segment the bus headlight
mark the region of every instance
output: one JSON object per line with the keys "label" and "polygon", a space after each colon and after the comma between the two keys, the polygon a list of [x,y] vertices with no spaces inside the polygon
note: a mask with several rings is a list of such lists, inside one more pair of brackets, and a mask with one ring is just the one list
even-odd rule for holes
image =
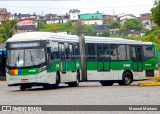
{"label": "bus headlight", "polygon": [[6,73],[11,73],[11,69],[10,71],[7,67],[6,69]]}
{"label": "bus headlight", "polygon": [[44,66],[38,69],[40,70],[37,71],[41,72],[45,70],[46,70],[46,66]]}

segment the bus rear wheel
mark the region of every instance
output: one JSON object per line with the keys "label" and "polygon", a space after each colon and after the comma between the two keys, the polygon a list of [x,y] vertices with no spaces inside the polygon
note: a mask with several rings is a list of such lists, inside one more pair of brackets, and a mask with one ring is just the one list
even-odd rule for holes
{"label": "bus rear wheel", "polygon": [[101,82],[102,86],[111,86],[115,83],[112,82],[109,82],[101,81],[100,84]]}
{"label": "bus rear wheel", "polygon": [[80,77],[79,72],[77,72],[76,79],[76,80],[77,81],[68,83],[68,86],[71,87],[78,87],[79,85]]}
{"label": "bus rear wheel", "polygon": [[122,81],[121,81],[117,84],[122,85],[130,85],[132,82],[133,81],[131,73],[127,72],[126,72],[123,74]]}

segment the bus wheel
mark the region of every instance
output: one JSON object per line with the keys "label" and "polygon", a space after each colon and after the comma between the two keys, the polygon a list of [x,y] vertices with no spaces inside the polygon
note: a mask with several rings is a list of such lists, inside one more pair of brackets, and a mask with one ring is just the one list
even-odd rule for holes
{"label": "bus wheel", "polygon": [[127,72],[126,71],[123,75],[122,81],[121,81],[117,84],[122,85],[130,85],[132,82],[132,77],[131,73]]}
{"label": "bus wheel", "polygon": [[68,83],[68,86],[71,87],[78,87],[79,85],[80,77],[79,72],[77,72],[76,79],[76,80],[77,81]]}
{"label": "bus wheel", "polygon": [[20,85],[20,90],[24,91],[26,88],[24,85]]}
{"label": "bus wheel", "polygon": [[112,82],[109,82],[101,81],[100,84],[101,82],[102,86],[111,86],[115,83]]}
{"label": "bus wheel", "polygon": [[53,83],[52,88],[57,89],[59,85],[60,81],[58,72],[56,75],[56,84],[54,84]]}

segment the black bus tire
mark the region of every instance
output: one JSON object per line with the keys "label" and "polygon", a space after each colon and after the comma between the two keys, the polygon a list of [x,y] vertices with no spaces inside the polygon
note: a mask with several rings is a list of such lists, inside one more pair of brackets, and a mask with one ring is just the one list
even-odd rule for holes
{"label": "black bus tire", "polygon": [[121,81],[117,84],[122,85],[130,85],[132,82],[133,81],[132,76],[130,72],[126,72],[123,74],[122,81]]}

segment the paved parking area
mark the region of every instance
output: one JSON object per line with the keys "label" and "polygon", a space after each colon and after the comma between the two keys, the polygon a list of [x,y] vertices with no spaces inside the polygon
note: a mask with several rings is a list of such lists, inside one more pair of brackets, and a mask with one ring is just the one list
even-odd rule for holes
{"label": "paved parking area", "polygon": [[0,98],[1,100],[0,105],[160,105],[160,86],[146,87],[138,87],[136,82],[129,86],[120,86],[116,84],[112,86],[101,86],[101,84],[97,82],[81,82],[79,87],[68,87],[68,85],[62,84],[61,84],[59,89],[56,89],[46,90],[41,87],[38,87],[34,88],[24,91],[20,91],[18,86],[16,87],[8,87],[5,81],[0,81]]}

